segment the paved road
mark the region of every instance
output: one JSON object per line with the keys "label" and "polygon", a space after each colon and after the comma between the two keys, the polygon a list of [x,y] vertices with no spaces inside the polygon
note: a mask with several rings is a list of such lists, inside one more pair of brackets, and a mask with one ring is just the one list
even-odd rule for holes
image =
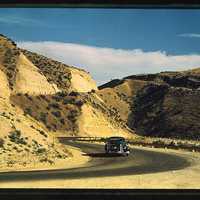
{"label": "paved road", "polygon": [[131,175],[162,172],[166,171],[182,169],[190,165],[190,163],[185,158],[173,155],[146,150],[136,148],[132,148],[129,157],[117,156],[106,156],[104,153],[104,146],[98,144],[62,141],[64,143],[73,146],[81,148],[83,152],[83,156],[90,156],[92,159],[86,166],[78,168],[70,169],[57,170],[53,170],[22,172],[8,172],[0,173],[0,182],[15,181],[23,181],[57,179],[75,179],[95,177],[112,176]]}

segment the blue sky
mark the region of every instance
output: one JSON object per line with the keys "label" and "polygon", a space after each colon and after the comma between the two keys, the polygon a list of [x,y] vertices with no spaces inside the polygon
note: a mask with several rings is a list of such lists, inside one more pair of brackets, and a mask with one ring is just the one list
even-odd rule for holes
{"label": "blue sky", "polygon": [[[198,56],[200,51],[200,10],[152,9],[87,9],[63,8],[59,9],[19,8],[0,8],[0,33],[4,34],[16,41],[18,41],[21,46],[53,57],[64,62],[68,61],[63,59],[64,55],[60,59],[58,55],[49,54],[47,47],[45,51],[37,44],[46,41],[62,44],[72,44],[75,52],[75,43],[82,47],[96,47],[99,53],[104,47],[116,52],[120,48],[125,53],[129,54],[138,49],[144,54],[150,52],[161,52],[166,58],[169,54],[173,58],[177,56],[189,56],[193,55]],[[87,70],[92,70],[95,77],[100,82],[106,81],[109,76],[103,78],[103,75],[96,77],[95,66],[85,66]],[[69,64],[74,64],[82,66],[86,64],[77,57],[77,62],[69,60]],[[128,70],[129,73],[144,73],[143,70]],[[186,65],[190,64],[190,69],[193,65],[188,60],[184,57],[187,60]],[[148,70],[146,66],[146,72],[153,72],[157,70]],[[126,75],[124,72],[116,76],[122,76]],[[108,67],[105,62],[103,67]],[[69,47],[68,50],[64,53],[68,54]],[[198,64],[196,60],[194,66]],[[47,45],[53,45],[51,42]],[[31,45],[27,42],[32,42]],[[162,70],[162,62],[161,69]]]}

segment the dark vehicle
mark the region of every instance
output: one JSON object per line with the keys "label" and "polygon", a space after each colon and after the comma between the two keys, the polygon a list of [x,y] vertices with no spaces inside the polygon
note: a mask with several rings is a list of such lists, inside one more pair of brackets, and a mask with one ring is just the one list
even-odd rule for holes
{"label": "dark vehicle", "polygon": [[130,152],[130,150],[126,141],[125,142],[125,138],[121,137],[110,137],[106,142],[105,147],[105,151],[106,153],[115,154],[119,154],[128,156]]}

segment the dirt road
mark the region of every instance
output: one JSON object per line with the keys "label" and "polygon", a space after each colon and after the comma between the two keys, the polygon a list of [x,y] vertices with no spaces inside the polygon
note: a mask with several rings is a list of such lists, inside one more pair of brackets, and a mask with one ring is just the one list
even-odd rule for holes
{"label": "dirt road", "polygon": [[[2,183],[15,182],[33,182],[38,181],[42,182],[56,180],[63,181],[75,179],[84,180],[92,178],[105,177],[118,177],[120,180],[120,176],[127,176],[148,174],[178,170],[183,169],[191,165],[187,159],[180,156],[159,152],[135,148],[131,148],[131,152],[128,157],[120,156],[108,156],[104,154],[104,146],[99,144],[83,143],[76,142],[62,141],[66,144],[81,148],[83,152],[83,156],[89,156],[93,159],[84,166],[85,167],[70,169],[37,171],[21,172],[6,172],[0,174],[0,187]],[[48,187],[48,183],[47,185],[43,187]]]}

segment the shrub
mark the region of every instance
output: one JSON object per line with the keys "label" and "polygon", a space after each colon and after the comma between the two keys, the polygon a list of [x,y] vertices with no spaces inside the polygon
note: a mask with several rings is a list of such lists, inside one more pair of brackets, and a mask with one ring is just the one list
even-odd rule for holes
{"label": "shrub", "polygon": [[38,144],[38,142],[36,140],[32,139],[32,142],[36,144],[37,146]]}
{"label": "shrub", "polygon": [[20,119],[16,119],[17,122],[21,122],[21,120]]}
{"label": "shrub", "polygon": [[63,118],[61,119],[60,120],[60,124],[61,122],[64,126],[65,122]]}
{"label": "shrub", "polygon": [[50,164],[54,164],[54,161],[51,160],[46,158],[42,158],[41,160],[40,158],[40,162],[49,162]]}
{"label": "shrub", "polygon": [[73,91],[69,93],[69,96],[78,96],[80,94],[77,92]]}
{"label": "shrub", "polygon": [[31,96],[27,96],[27,97],[30,101],[34,101],[33,100]]}
{"label": "shrub", "polygon": [[29,114],[27,115],[32,115],[32,111],[31,108],[27,107],[26,109],[25,107],[24,114],[26,115]]}
{"label": "shrub", "polygon": [[19,149],[15,146],[12,148],[17,151]]}
{"label": "shrub", "polygon": [[28,152],[31,151],[27,148],[23,149]]}
{"label": "shrub", "polygon": [[58,92],[57,94],[59,95],[57,96],[64,97],[68,95],[64,92]]}
{"label": "shrub", "polygon": [[81,107],[84,103],[83,101],[79,100],[75,102],[76,105]]}
{"label": "shrub", "polygon": [[53,126],[55,130],[54,131],[57,129],[57,125],[56,124],[52,124],[52,126]]}
{"label": "shrub", "polygon": [[66,99],[64,99],[63,102],[64,105],[69,104],[73,104],[75,100],[76,99],[70,98]]}
{"label": "shrub", "polygon": [[0,139],[0,148],[3,148],[4,146],[4,141],[1,137]]}
{"label": "shrub", "polygon": [[57,109],[60,109],[59,104],[57,103],[52,103],[47,106]]}
{"label": "shrub", "polygon": [[10,141],[15,143],[20,144],[26,145],[28,143],[23,139],[25,138],[21,137],[21,131],[17,130],[10,132],[8,136],[10,139]]}
{"label": "shrub", "polygon": [[4,111],[1,115],[8,119],[10,119],[10,115],[9,117]]}
{"label": "shrub", "polygon": [[50,112],[56,117],[60,118],[61,116],[61,115],[60,111],[58,111],[52,112],[54,111]]}
{"label": "shrub", "polygon": [[46,152],[46,149],[44,148],[38,148],[36,152],[36,153],[41,154]]}
{"label": "shrub", "polygon": [[74,118],[74,117],[78,116],[78,111],[76,110],[71,110],[71,111],[68,115],[69,120],[70,118]]}
{"label": "shrub", "polygon": [[13,75],[11,74],[13,73],[7,72],[7,76],[10,78],[12,78]]}
{"label": "shrub", "polygon": [[43,99],[45,99],[45,95],[41,95],[39,96]]}
{"label": "shrub", "polygon": [[48,137],[48,136],[44,131],[40,130],[38,130],[40,134],[44,136],[44,137]]}
{"label": "shrub", "polygon": [[39,118],[45,125],[47,122],[47,118],[46,120],[47,116],[47,113],[45,113],[41,112]]}
{"label": "shrub", "polygon": [[32,124],[30,127],[34,129],[35,129],[35,128]]}
{"label": "shrub", "polygon": [[63,98],[59,96],[53,96],[52,98],[58,102]]}
{"label": "shrub", "polygon": [[69,103],[68,99],[64,99],[63,102],[64,106],[65,105]]}

